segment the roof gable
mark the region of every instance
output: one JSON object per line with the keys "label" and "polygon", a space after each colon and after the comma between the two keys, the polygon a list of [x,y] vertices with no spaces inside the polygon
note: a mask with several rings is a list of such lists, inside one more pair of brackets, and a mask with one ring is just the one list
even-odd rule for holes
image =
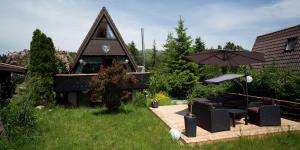
{"label": "roof gable", "polygon": [[[78,65],[79,61],[79,60],[82,56],[87,55],[92,56],[90,55],[102,56],[106,55],[117,56],[115,55],[127,56],[129,62],[128,62],[133,71],[137,71],[137,66],[132,56],[128,50],[127,46],[124,41],[105,7],[103,7],[94,22],[88,33],[80,46],[74,61],[74,67],[72,68],[72,72],[74,72]],[[103,54],[105,53],[99,48],[102,46],[107,44],[110,45],[111,49],[107,54]],[[101,28],[104,28],[104,27],[107,29],[104,34],[103,31]],[[107,36],[108,37],[103,37],[103,36]]]}

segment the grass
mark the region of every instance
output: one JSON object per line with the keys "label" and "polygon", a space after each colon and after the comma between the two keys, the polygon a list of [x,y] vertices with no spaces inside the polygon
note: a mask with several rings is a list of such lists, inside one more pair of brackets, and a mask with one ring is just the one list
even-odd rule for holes
{"label": "grass", "polygon": [[153,114],[147,108],[138,108],[128,105],[123,107],[120,112],[108,113],[104,110],[100,108],[84,108],[68,109],[60,107],[57,107],[51,110],[45,109],[38,112],[38,120],[40,135],[36,137],[36,140],[26,145],[23,149],[41,149],[45,150],[60,149],[200,149],[268,149],[300,149],[300,134],[295,132],[286,134],[276,135],[271,135],[261,138],[242,138],[232,141],[217,142],[213,144],[206,144],[199,146],[187,146],[171,139],[168,132],[168,128]]}

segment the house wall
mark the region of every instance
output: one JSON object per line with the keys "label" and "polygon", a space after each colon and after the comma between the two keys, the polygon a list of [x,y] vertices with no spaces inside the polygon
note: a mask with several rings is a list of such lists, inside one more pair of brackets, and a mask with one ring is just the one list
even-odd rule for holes
{"label": "house wall", "polygon": [[[88,93],[90,89],[90,86],[91,78],[97,74],[57,74],[55,77],[54,84],[54,88],[55,92],[59,93],[59,95],[62,94],[62,98],[66,97],[68,103],[74,106],[87,106],[89,105],[91,101]],[[145,73],[132,72],[127,74],[134,75],[136,79],[136,83],[132,85],[133,84],[125,84],[122,86],[124,89],[132,92],[136,90],[144,89],[148,88],[149,84],[149,79],[150,73],[144,72]]]}
{"label": "house wall", "polygon": [[[83,53],[83,55],[94,56],[106,56],[104,55],[111,56],[109,55],[115,56],[113,55],[122,56],[126,56],[123,49],[118,41],[114,39],[92,39],[94,40],[90,40],[88,44]],[[102,47],[104,45],[109,45],[110,47],[110,51],[106,54],[103,52]]]}
{"label": "house wall", "polygon": [[[299,39],[300,33],[300,25],[296,26],[285,29],[268,34],[259,36],[257,37],[254,45],[252,51],[254,51],[261,52],[265,54],[265,63],[262,63],[250,65],[255,69],[256,69],[260,68],[265,65],[269,65],[273,63],[273,61],[274,61],[278,68],[281,69],[288,69],[292,71],[300,71],[300,37]],[[292,38],[294,37],[298,37],[298,40],[296,46],[294,50],[290,52],[285,51],[286,46],[288,38]]]}

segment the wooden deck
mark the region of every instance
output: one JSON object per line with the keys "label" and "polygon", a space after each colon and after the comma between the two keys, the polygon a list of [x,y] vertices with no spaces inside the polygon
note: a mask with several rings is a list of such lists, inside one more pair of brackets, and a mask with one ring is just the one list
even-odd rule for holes
{"label": "wooden deck", "polygon": [[180,140],[184,143],[189,144],[198,144],[216,141],[219,140],[225,140],[237,138],[243,136],[251,136],[267,134],[273,133],[277,133],[291,131],[300,131],[300,123],[282,118],[281,121],[281,126],[261,127],[251,124],[245,125],[243,119],[236,122],[236,127],[231,127],[230,131],[226,131],[211,133],[197,126],[197,136],[190,138],[185,136],[184,133],[185,129],[184,124],[184,116],[187,112],[187,104],[182,104],[184,105],[179,105],[161,106],[158,108],[149,108],[155,114],[170,128],[175,128],[181,132],[181,136]]}

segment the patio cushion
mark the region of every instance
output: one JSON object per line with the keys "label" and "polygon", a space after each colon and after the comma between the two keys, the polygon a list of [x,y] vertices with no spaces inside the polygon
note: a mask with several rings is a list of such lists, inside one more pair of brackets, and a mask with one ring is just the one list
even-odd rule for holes
{"label": "patio cushion", "polygon": [[259,107],[252,107],[248,108],[249,113],[250,112],[257,113],[259,112]]}

